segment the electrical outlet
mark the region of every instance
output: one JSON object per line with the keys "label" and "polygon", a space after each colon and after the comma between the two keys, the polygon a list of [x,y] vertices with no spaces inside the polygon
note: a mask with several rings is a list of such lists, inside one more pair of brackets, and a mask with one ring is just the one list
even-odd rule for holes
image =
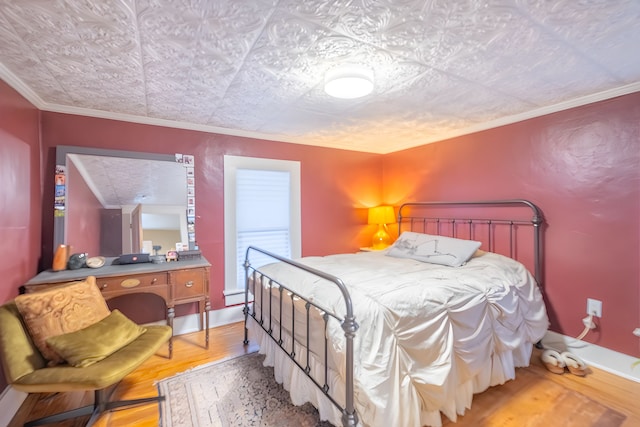
{"label": "electrical outlet", "polygon": [[593,315],[600,318],[602,317],[602,301],[589,298],[587,300],[587,314],[589,315]]}

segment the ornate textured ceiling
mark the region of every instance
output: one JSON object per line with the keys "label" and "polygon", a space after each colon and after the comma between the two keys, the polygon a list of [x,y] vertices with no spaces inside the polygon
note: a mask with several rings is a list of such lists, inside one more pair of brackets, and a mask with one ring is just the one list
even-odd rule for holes
{"label": "ornate textured ceiling", "polygon": [[[0,76],[42,110],[65,112],[307,144],[381,153],[391,152],[615,96],[640,90],[640,0],[157,0],[0,0]],[[354,100],[332,99],[322,91],[325,72],[343,63],[363,64],[374,70],[375,86],[372,95]]]}

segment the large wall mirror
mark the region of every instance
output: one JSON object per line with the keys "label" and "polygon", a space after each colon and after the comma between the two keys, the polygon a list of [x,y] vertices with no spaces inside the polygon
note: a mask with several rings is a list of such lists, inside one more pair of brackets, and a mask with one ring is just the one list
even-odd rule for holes
{"label": "large wall mirror", "polygon": [[56,150],[54,249],[60,244],[71,245],[71,251],[111,257],[127,253],[148,253],[152,255],[163,255],[170,250],[192,250],[197,248],[195,236],[195,188],[193,156],[179,154],[171,155],[67,146],[59,146]]}

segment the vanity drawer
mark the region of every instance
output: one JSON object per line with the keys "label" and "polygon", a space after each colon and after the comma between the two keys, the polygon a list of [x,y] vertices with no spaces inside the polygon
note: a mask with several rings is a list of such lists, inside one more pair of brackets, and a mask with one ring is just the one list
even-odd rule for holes
{"label": "vanity drawer", "polygon": [[205,281],[204,270],[200,269],[196,269],[194,270],[187,270],[177,271],[173,273],[173,297],[177,300],[203,296],[205,292]]}
{"label": "vanity drawer", "polygon": [[97,281],[98,286],[103,293],[126,290],[138,290],[155,286],[166,286],[168,282],[168,277],[167,273],[152,273],[148,274],[140,274],[128,276],[98,278]]}

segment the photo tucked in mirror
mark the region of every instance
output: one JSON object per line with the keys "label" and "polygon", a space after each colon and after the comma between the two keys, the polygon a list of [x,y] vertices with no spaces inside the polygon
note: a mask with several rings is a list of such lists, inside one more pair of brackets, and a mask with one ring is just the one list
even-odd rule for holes
{"label": "photo tucked in mirror", "polygon": [[195,249],[195,201],[193,173],[193,156],[169,156],[149,155],[157,158],[144,158],[144,153],[132,153],[135,157],[126,157],[127,153],[118,151],[116,156],[107,155],[109,150],[96,150],[98,154],[71,152],[73,147],[66,147],[65,164],[56,167],[56,184],[61,180],[66,186],[61,192],[56,185],[56,228],[62,228],[63,233],[56,229],[57,240],[53,238],[56,245],[63,242],[71,246],[71,252],[113,257],[128,253],[147,253],[151,255],[166,255],[168,251]]}

